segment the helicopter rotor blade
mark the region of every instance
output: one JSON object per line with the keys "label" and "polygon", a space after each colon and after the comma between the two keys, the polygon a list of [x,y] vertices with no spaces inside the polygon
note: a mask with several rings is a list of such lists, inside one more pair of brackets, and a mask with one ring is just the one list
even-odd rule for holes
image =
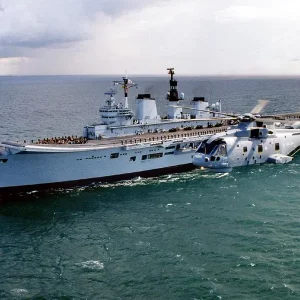
{"label": "helicopter rotor blade", "polygon": [[252,109],[250,113],[254,115],[256,115],[260,113],[265,107],[269,102],[269,100],[258,100],[258,102],[256,106]]}

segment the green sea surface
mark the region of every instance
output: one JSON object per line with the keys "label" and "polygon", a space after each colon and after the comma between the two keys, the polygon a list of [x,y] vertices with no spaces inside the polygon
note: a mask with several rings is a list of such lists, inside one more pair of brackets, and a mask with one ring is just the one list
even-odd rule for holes
{"label": "green sea surface", "polygon": [[[146,179],[142,178],[110,184],[101,184],[73,189],[63,189],[41,194],[34,192],[20,196],[0,204],[0,299],[198,299],[300,299],[300,157],[296,156],[292,163],[281,165],[270,164],[239,168],[228,174],[220,174],[201,170]],[[82,126],[97,118],[102,95],[111,78],[101,77],[33,77],[0,78],[0,89],[4,115],[0,133],[1,138],[30,138],[68,133],[79,134]],[[189,78],[182,78],[186,94],[206,95],[214,103],[224,94],[223,108],[227,111],[243,113],[250,110],[257,98],[270,98],[269,112],[295,111],[298,107],[299,79],[249,79]],[[164,78],[141,78],[143,92],[158,91],[156,96],[162,99],[167,85]],[[160,109],[165,110],[165,100],[161,100]]]}

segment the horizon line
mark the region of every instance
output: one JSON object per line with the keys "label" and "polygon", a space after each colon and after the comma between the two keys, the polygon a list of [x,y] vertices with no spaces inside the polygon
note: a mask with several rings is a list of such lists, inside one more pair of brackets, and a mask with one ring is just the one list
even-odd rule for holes
{"label": "horizon line", "polygon": [[[300,73],[298,74],[217,74],[219,73],[213,74],[201,74],[185,73],[179,74],[181,73],[175,73],[176,76],[183,76],[190,77],[194,76],[205,77],[300,77]],[[120,73],[110,74],[106,74],[102,73],[104,74],[0,74],[0,77],[30,77],[45,76],[92,76],[123,76],[125,75]],[[154,76],[156,77],[165,76],[165,74],[155,74],[135,73],[131,73],[133,74],[129,74],[129,76]]]}

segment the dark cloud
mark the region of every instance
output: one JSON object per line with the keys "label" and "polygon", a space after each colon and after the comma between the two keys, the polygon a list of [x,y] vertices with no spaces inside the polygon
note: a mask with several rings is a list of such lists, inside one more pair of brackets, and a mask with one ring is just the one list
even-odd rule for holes
{"label": "dark cloud", "polygon": [[28,0],[25,2],[22,0],[2,0],[4,4],[0,5],[0,11],[3,13],[0,19],[0,46],[35,48],[47,48],[63,46],[67,46],[77,42],[93,38],[90,33],[89,30],[94,18],[100,14],[115,18],[131,10],[139,9],[166,0],[126,0],[128,1],[120,0],[81,0],[75,1],[67,0],[63,1],[57,0],[43,0]]}
{"label": "dark cloud", "polygon": [[51,35],[38,36],[34,38],[25,38],[16,36],[14,37],[7,37],[0,38],[0,45],[1,45],[7,48],[8,46],[10,49],[17,48],[44,48],[49,47],[53,48],[60,47],[66,47],[70,44],[88,39],[88,36],[68,36],[62,35],[62,36],[50,34]]}
{"label": "dark cloud", "polygon": [[24,51],[23,51],[20,49],[13,47],[0,47],[0,58],[6,58],[17,57],[22,56]]}
{"label": "dark cloud", "polygon": [[86,10],[89,14],[93,15],[93,13],[100,11],[106,14],[107,15],[114,16],[118,17],[117,16],[132,10],[137,10],[150,5],[154,5],[167,2],[169,0],[126,0],[128,1],[120,0],[103,0],[97,1],[91,0],[86,2],[85,3]]}

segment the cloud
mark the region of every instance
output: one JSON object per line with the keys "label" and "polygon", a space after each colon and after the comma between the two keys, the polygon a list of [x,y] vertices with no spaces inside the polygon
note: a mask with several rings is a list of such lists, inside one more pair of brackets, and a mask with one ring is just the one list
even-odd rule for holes
{"label": "cloud", "polygon": [[0,68],[1,72],[0,75],[11,74],[17,73],[19,69],[20,64],[24,65],[25,64],[30,61],[30,59],[26,57],[10,57],[6,58],[0,58]]}
{"label": "cloud", "polygon": [[300,8],[300,3],[293,1],[293,5],[289,6],[286,2],[276,3],[276,1],[270,6],[265,7],[263,6],[248,5],[230,6],[223,10],[220,10],[215,13],[216,20],[221,22],[236,21],[266,20],[274,19],[277,20],[285,20],[294,21],[299,20],[300,14],[299,10]]}
{"label": "cloud", "polygon": [[[296,64],[291,63],[292,59],[299,56],[300,46],[298,39],[300,28],[300,2],[289,0],[287,5],[280,0],[273,0],[271,7],[268,0],[252,0],[250,5],[248,0],[217,0],[211,1],[183,0],[84,0],[73,1],[47,0],[0,0],[4,10],[0,11],[0,58],[25,57],[28,60],[7,60],[5,71],[1,68],[4,64],[0,62],[0,73],[25,74],[111,74],[122,73],[127,69],[130,74],[139,74],[143,73],[154,74],[163,73],[166,67],[174,66],[179,74],[247,74],[300,73]],[[8,69],[11,62],[12,69]]]}
{"label": "cloud", "polygon": [[[133,11],[139,11],[146,7],[153,5],[159,5],[169,1],[163,0],[129,0],[125,1],[121,0],[80,0],[76,1],[68,0],[63,1],[57,0],[47,1],[49,0],[2,0],[0,7],[0,58],[21,57],[25,57],[32,58],[32,61],[36,60],[33,67],[40,64],[43,58],[50,58],[54,62],[60,60],[50,57],[54,54],[64,56],[66,62],[75,54],[75,55],[83,49],[82,43],[89,41],[100,40],[103,42],[111,40],[106,38],[110,33],[110,27],[125,15]],[[121,25],[114,34],[116,35],[123,30]],[[28,63],[22,66],[28,68]],[[69,52],[64,51],[67,48]],[[22,65],[21,59],[19,64]]]}
{"label": "cloud", "polygon": [[43,48],[51,46],[52,47],[58,47],[62,45],[66,46],[70,43],[81,41],[88,38],[83,36],[75,36],[71,35],[69,36],[65,34],[58,34],[60,33],[55,34],[45,31],[45,32],[27,37],[29,36],[19,36],[9,37],[7,36],[0,39],[1,44],[6,47],[13,47],[36,48]]}
{"label": "cloud", "polygon": [[137,11],[145,7],[167,3],[170,1],[168,0],[125,0],[127,1],[121,0],[97,0],[99,1],[93,0],[88,0],[85,4],[85,10],[89,15],[93,15],[94,12],[98,12],[100,11],[108,16],[117,17],[128,12],[133,10]]}
{"label": "cloud", "polygon": [[[25,57],[35,59],[40,62],[42,57],[49,56],[49,53],[42,53],[58,49],[69,49],[76,52],[82,42],[95,39],[95,37],[103,32],[103,29],[93,30],[95,23],[99,24],[101,28],[107,28],[107,26],[128,12],[141,9],[155,3],[162,3],[166,0],[129,0],[125,1],[121,0],[79,0],[75,1],[69,0],[54,0],[50,1],[46,0],[0,0],[0,58]],[[28,68],[28,64],[24,64],[22,60],[19,60],[21,66]],[[0,73],[4,70],[0,65]],[[14,64],[14,73],[16,69],[16,65]],[[97,21],[102,19],[102,23]],[[56,50],[52,53],[58,53]]]}
{"label": "cloud", "polygon": [[17,64],[27,62],[30,60],[26,57],[10,57],[8,58],[0,58],[0,63],[2,64],[6,64],[10,65],[13,64]]}
{"label": "cloud", "polygon": [[129,0],[125,1],[117,0],[113,1],[103,0],[80,0],[76,1],[66,0],[67,1],[53,0],[49,1],[43,0],[29,0],[25,1],[19,0],[3,0],[2,14],[0,20],[0,45],[3,47],[10,46],[36,48],[56,46],[62,44],[67,44],[94,38],[90,33],[90,26],[93,21],[103,15],[109,16],[112,18],[116,17],[127,11],[143,7],[155,2],[154,0],[147,1]]}
{"label": "cloud", "polygon": [[65,5],[60,5],[59,1],[55,0],[49,2],[28,0],[24,2],[14,0],[4,1],[4,8],[0,20],[0,44],[3,48],[8,46],[38,48],[81,40],[88,38],[86,23],[86,16],[82,16],[79,12],[83,7],[76,2],[71,6],[68,0]]}

